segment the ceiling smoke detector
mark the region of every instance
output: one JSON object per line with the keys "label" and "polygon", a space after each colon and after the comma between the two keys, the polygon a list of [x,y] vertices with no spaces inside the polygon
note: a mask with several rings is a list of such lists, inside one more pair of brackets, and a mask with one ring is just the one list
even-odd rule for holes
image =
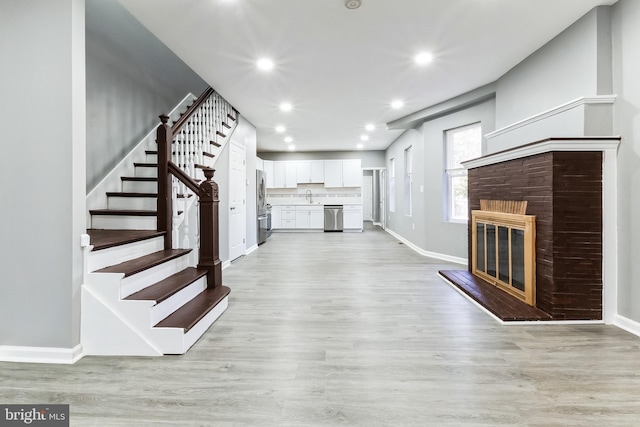
{"label": "ceiling smoke detector", "polygon": [[361,0],[345,0],[345,6],[349,9],[356,9],[360,7],[361,5]]}

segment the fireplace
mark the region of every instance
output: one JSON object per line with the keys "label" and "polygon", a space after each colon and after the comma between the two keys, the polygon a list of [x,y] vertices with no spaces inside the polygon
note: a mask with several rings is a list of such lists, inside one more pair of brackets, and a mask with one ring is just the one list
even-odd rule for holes
{"label": "fireplace", "polygon": [[527,202],[518,201],[507,201],[481,200],[481,210],[473,210],[471,216],[472,244],[472,273],[477,276],[532,306],[535,306],[535,216],[525,214]]}

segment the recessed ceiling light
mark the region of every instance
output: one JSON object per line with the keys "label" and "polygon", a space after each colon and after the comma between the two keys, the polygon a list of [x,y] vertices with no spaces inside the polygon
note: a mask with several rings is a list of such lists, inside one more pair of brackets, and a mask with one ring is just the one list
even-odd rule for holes
{"label": "recessed ceiling light", "polygon": [[286,130],[285,126],[281,125],[277,125],[279,126],[276,126],[275,130],[277,131],[275,132],[282,133],[286,131]]}
{"label": "recessed ceiling light", "polygon": [[395,100],[391,103],[391,107],[394,109],[399,109],[403,107],[404,106],[404,102],[400,100]]}
{"label": "recessed ceiling light", "polygon": [[265,71],[271,71],[274,67],[274,63],[271,59],[267,58],[262,58],[257,61],[257,66],[260,70]]}
{"label": "recessed ceiling light", "polygon": [[414,57],[415,62],[419,65],[425,65],[433,61],[433,56],[434,55],[429,52],[421,52]]}
{"label": "recessed ceiling light", "polygon": [[361,135],[360,138],[362,141],[367,141],[369,140],[369,136],[367,135]]}
{"label": "recessed ceiling light", "polygon": [[371,123],[370,123],[366,125],[365,128],[368,131],[373,131],[375,129],[375,125]]}
{"label": "recessed ceiling light", "polygon": [[292,110],[292,104],[287,102],[285,102],[280,104],[280,109],[283,111],[287,112]]}
{"label": "recessed ceiling light", "polygon": [[357,148],[360,149],[364,148],[364,144],[360,144],[362,143],[358,144],[357,143]]}
{"label": "recessed ceiling light", "polygon": [[291,151],[295,150],[295,145],[292,144],[288,146],[288,149]]}
{"label": "recessed ceiling light", "polygon": [[294,139],[290,136],[288,136],[284,138],[284,141],[287,143],[291,143],[293,140]]}

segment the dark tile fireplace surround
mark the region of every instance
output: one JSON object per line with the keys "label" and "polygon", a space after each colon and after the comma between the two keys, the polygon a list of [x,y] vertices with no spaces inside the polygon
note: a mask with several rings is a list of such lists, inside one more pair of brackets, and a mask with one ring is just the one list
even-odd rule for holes
{"label": "dark tile fireplace surround", "polygon": [[[495,301],[495,291],[481,286],[492,286],[467,272],[440,272],[452,283],[504,320],[602,320],[602,296],[603,292],[602,259],[602,211],[603,153],[599,151],[551,151],[469,169],[469,211],[480,209],[480,199],[528,201],[527,215],[536,215],[536,296],[535,309],[508,295],[497,294],[501,301]],[[469,228],[469,259],[471,259],[471,232]]]}

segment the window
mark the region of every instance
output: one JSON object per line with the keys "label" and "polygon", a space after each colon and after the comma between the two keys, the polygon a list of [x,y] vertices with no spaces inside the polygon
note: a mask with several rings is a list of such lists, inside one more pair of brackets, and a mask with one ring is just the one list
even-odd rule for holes
{"label": "window", "polygon": [[447,212],[447,220],[454,222],[462,222],[468,220],[468,212],[467,171],[460,163],[475,158],[480,157],[482,153],[482,137],[481,124],[477,123],[458,128],[452,129],[445,132],[445,170],[447,186],[446,200]]}
{"label": "window", "polygon": [[390,212],[395,212],[395,158],[391,158],[389,161],[389,208]]}
{"label": "window", "polygon": [[410,146],[404,151],[405,163],[404,190],[404,195],[405,211],[409,217],[412,215],[412,147]]}

